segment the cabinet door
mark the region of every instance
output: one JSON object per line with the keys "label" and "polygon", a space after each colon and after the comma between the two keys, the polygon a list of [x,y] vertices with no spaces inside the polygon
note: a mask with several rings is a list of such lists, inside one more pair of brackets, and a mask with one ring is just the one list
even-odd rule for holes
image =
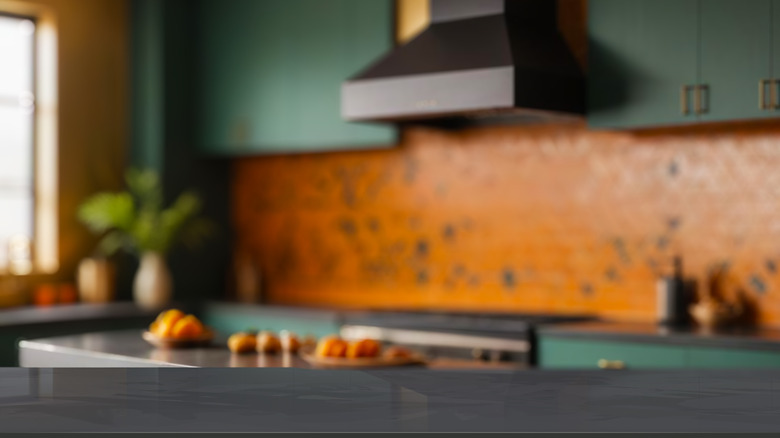
{"label": "cabinet door", "polygon": [[565,368],[596,369],[600,360],[621,361],[627,369],[672,368],[684,368],[686,364],[686,351],[684,347],[644,343],[636,343],[579,339],[569,339],[544,337],[539,340],[538,362],[541,368]]}
{"label": "cabinet door", "polygon": [[[707,121],[727,120],[769,117],[773,113],[759,108],[759,81],[770,78],[772,73],[771,65],[772,21],[772,0],[707,0],[700,3],[700,84],[707,86],[702,95],[703,113],[700,118]],[[766,90],[768,100],[769,86]]]}
{"label": "cabinet door", "polygon": [[[773,25],[772,58],[773,62],[772,75],[776,81],[780,81],[780,0],[773,0],[772,6],[773,14]],[[774,111],[774,116],[777,117],[780,113],[780,82],[774,82],[775,89],[774,90],[777,102]]]}
{"label": "cabinet door", "polygon": [[395,130],[388,126],[346,123],[340,117],[340,88],[343,81],[393,47],[393,9],[391,0],[261,0],[200,0],[199,5],[199,140],[203,149],[210,152],[229,154],[312,151],[387,146],[396,143]]}
{"label": "cabinet door", "polygon": [[220,304],[210,304],[201,312],[203,322],[223,335],[246,330],[268,330],[276,332],[283,330],[291,330],[300,336],[313,335],[319,337],[338,333],[340,329],[339,316],[336,312],[323,310],[303,309],[286,309],[270,306],[246,305],[227,303]]}
{"label": "cabinet door", "polygon": [[694,113],[683,114],[681,107],[682,87],[695,84],[697,80],[697,28],[698,0],[590,0],[589,5],[589,60],[588,123],[594,127],[633,127],[679,124],[696,121]]}
{"label": "cabinet door", "polygon": [[702,347],[691,347],[689,350],[688,367],[701,369],[706,368],[729,369],[758,368],[780,368],[780,352],[760,351],[756,351],[736,349],[725,349]]}

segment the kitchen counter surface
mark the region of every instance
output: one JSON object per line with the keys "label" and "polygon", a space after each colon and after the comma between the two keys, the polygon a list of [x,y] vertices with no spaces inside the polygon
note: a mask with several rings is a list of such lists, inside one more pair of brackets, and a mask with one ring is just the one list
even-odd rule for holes
{"label": "kitchen counter surface", "polygon": [[373,432],[424,431],[453,432],[484,431],[564,432],[569,431],[610,432],[780,432],[780,371],[761,370],[743,371],[447,371],[404,368],[367,371],[314,370],[281,368],[257,369],[195,368],[187,369],[165,368],[40,369],[0,368],[0,409],[3,413],[0,432],[154,432],[239,432],[262,431],[334,432],[355,431]]}
{"label": "kitchen counter surface", "polygon": [[60,323],[77,321],[106,320],[125,318],[141,318],[146,319],[155,317],[158,312],[144,310],[130,302],[114,302],[102,304],[90,304],[84,303],[59,305],[44,307],[27,306],[0,310],[0,328],[42,324]]}
{"label": "kitchen counter surface", "polygon": [[699,329],[695,327],[665,327],[650,323],[629,323],[594,321],[541,326],[536,330],[541,336],[550,337],[594,339],[634,342],[644,342],[734,348],[746,348],[760,350],[780,351],[780,330],[755,328],[751,329],[729,329],[710,331]]}
{"label": "kitchen counter surface", "polygon": [[[92,333],[20,341],[19,346],[19,364],[24,367],[229,367],[237,368],[256,367],[312,368],[308,363],[296,355],[286,354],[273,355],[255,354],[237,355],[230,352],[226,346],[226,337],[218,335],[210,347],[169,350],[155,348],[142,339],[140,330],[126,330]],[[488,369],[525,369],[526,365],[515,363],[495,363],[453,359],[437,359],[429,362],[425,367],[441,369],[451,368]]]}
{"label": "kitchen counter surface", "polygon": [[240,355],[233,354],[227,349],[225,336],[217,336],[210,347],[185,349],[157,349],[142,339],[140,330],[128,330],[92,333],[21,341],[19,345],[19,366],[29,367],[216,367],[308,367],[307,363],[298,357],[290,355],[260,355],[256,354]]}

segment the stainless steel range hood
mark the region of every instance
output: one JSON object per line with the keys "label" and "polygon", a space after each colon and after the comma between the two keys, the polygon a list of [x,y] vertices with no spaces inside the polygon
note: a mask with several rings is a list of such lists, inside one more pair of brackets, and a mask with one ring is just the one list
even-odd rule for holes
{"label": "stainless steel range hood", "polygon": [[456,116],[490,116],[506,114],[545,118],[583,114],[585,96],[583,75],[557,27],[557,2],[553,0],[431,0],[431,25],[408,43],[394,50],[342,84],[342,115],[344,119],[354,121],[395,121],[446,118]]}

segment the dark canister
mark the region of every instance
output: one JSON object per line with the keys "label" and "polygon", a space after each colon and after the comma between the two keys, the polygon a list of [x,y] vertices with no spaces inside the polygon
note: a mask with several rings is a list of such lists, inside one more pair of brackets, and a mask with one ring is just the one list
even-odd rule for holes
{"label": "dark canister", "polygon": [[687,290],[682,271],[682,261],[680,257],[675,257],[673,265],[674,265],[672,274],[659,278],[657,285],[657,323],[664,325],[681,325],[687,323],[687,306],[688,302],[687,297]]}

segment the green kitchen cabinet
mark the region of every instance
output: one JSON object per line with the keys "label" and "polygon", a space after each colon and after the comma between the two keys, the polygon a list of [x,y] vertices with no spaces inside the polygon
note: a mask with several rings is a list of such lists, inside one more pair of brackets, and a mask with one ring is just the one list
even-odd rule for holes
{"label": "green kitchen cabinet", "polygon": [[776,115],[780,115],[780,0],[773,0],[772,5],[773,26],[772,33],[773,38],[772,43],[772,60],[773,64],[772,68],[773,88],[774,95],[776,100],[774,108],[772,110]]}
{"label": "green kitchen cabinet", "polygon": [[204,307],[201,313],[201,317],[204,323],[224,335],[228,335],[235,332],[250,330],[254,331],[267,330],[278,332],[282,330],[289,330],[301,336],[312,335],[320,337],[332,334],[338,334],[341,326],[339,314],[333,311],[310,309],[300,309],[277,306],[243,305],[231,303],[211,303]]}
{"label": "green kitchen cabinet", "polygon": [[761,87],[767,96],[765,100],[768,106],[769,83],[764,81],[772,77],[772,0],[706,0],[700,2],[699,27],[700,48],[699,53],[700,75],[698,82],[701,86],[699,90],[702,110],[699,118],[703,121],[716,121],[765,118],[773,115],[761,105]]}
{"label": "green kitchen cabinet", "polygon": [[690,123],[696,120],[692,105],[693,93],[692,87],[697,83],[697,34],[698,0],[590,0],[589,8],[588,124],[593,127],[626,127]]}
{"label": "green kitchen cabinet", "polygon": [[686,351],[684,347],[660,344],[638,343],[611,341],[541,337],[539,341],[538,363],[541,368],[549,369],[562,368],[596,369],[602,361],[607,361],[613,364],[619,363],[627,369],[670,368],[684,368],[686,364]]}
{"label": "green kitchen cabinet", "polygon": [[780,352],[740,349],[713,348],[711,347],[692,347],[688,347],[688,358],[687,360],[689,368],[715,368],[719,369],[740,368],[780,368]]}
{"label": "green kitchen cabinet", "polygon": [[591,127],[622,128],[641,128],[703,122],[767,118],[779,115],[770,108],[772,78],[780,76],[778,56],[773,56],[780,44],[780,0],[590,0],[589,5],[589,39],[590,49],[589,72],[588,119]]}
{"label": "green kitchen cabinet", "polygon": [[341,83],[392,48],[393,40],[394,9],[392,0],[232,0],[228,2],[215,0],[198,0],[198,113],[199,147],[207,153],[230,155],[303,152],[386,147],[396,144],[396,130],[392,126],[350,123],[343,121],[340,114]]}
{"label": "green kitchen cabinet", "polygon": [[561,337],[548,335],[540,337],[538,341],[538,363],[541,368],[549,369],[564,368],[591,369],[601,368],[600,362],[614,366],[618,364],[626,369],[682,368],[697,369],[734,369],[757,368],[780,368],[780,350],[755,349],[736,346],[705,346],[692,343],[670,343],[662,338],[641,342],[628,339],[624,340],[604,339],[597,337]]}

